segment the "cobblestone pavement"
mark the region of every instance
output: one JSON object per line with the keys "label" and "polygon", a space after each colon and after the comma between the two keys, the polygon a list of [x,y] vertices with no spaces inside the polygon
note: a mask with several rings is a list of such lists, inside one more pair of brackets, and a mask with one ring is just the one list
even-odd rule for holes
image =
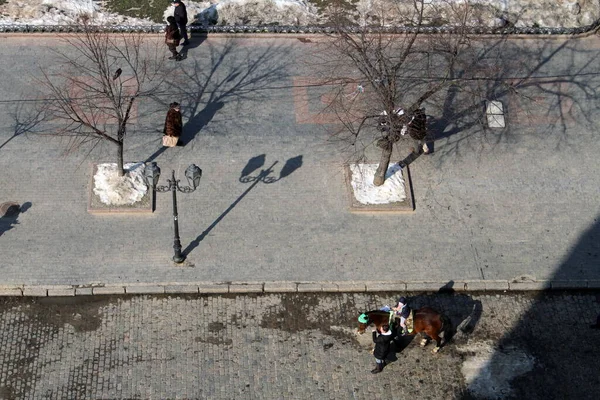
{"label": "cobblestone pavement", "polygon": [[437,355],[419,347],[417,340],[400,342],[383,374],[372,375],[373,358],[369,351],[370,332],[359,337],[355,334],[357,314],[393,302],[399,293],[364,294],[272,294],[266,295],[94,297],[80,298],[5,298],[0,301],[0,399],[100,399],[145,398],[216,399],[453,399],[490,398],[553,399],[600,399],[599,348],[600,331],[589,328],[600,310],[600,292],[542,294],[423,294],[410,297],[413,306],[431,305],[447,314],[455,327],[464,322],[453,338]]}

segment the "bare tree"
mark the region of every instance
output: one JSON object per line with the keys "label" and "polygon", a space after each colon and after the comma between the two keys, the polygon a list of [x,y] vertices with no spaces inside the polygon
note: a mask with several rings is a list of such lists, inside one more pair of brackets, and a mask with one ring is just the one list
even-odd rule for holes
{"label": "bare tree", "polygon": [[84,24],[83,32],[61,36],[62,47],[55,51],[58,59],[58,72],[52,74],[42,70],[40,81],[49,91],[53,98],[44,104],[44,110],[47,118],[60,122],[61,127],[52,134],[69,138],[69,150],[75,149],[85,143],[91,142],[95,145],[104,141],[116,145],[119,176],[123,176],[123,148],[128,125],[135,118],[136,102],[140,97],[151,97],[157,95],[165,76],[163,69],[164,63],[164,55],[157,45],[157,41],[142,33],[111,33],[101,28]]}
{"label": "bare tree", "polygon": [[[455,85],[462,90],[469,83],[457,75],[456,71],[477,67],[477,58],[473,52],[468,34],[468,24],[472,21],[473,11],[468,0],[461,2],[447,1],[442,9],[436,9],[436,4],[420,0],[401,1],[385,4],[379,9],[375,8],[353,21],[346,7],[332,8],[331,18],[335,33],[330,35],[329,45],[319,58],[319,65],[326,75],[324,82],[335,88],[331,96],[329,108],[336,114],[343,127],[334,133],[363,149],[374,143],[381,149],[380,162],[374,178],[374,185],[383,184],[394,146],[406,137],[421,138],[425,135],[424,115],[421,109],[424,102],[432,100],[435,95]],[[440,23],[451,28],[434,34],[428,33],[425,27]],[[411,28],[404,33],[394,33],[393,24]],[[361,142],[362,135],[371,138],[366,142]],[[396,3],[396,10],[389,7]]]}

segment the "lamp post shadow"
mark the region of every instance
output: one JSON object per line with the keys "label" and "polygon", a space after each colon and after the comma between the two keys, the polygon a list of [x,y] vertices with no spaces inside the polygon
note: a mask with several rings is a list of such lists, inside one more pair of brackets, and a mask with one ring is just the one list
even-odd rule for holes
{"label": "lamp post shadow", "polygon": [[255,176],[251,176],[252,173],[263,166],[266,158],[265,153],[250,159],[242,171],[239,180],[242,183],[252,183],[245,191],[194,240],[183,250],[183,255],[187,257],[214,228],[222,220],[237,206],[240,202],[258,183],[271,184],[276,182],[288,176],[302,166],[302,155],[287,160],[278,178],[271,176],[274,167],[279,161],[274,161],[272,165],[266,169],[261,170],[259,174]]}

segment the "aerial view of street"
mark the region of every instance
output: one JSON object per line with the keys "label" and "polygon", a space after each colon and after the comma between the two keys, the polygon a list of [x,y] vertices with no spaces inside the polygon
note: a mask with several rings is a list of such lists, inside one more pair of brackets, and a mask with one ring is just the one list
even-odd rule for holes
{"label": "aerial view of street", "polygon": [[182,1],[0,0],[0,399],[600,399],[600,162],[600,96],[600,3],[538,0],[216,1]]}

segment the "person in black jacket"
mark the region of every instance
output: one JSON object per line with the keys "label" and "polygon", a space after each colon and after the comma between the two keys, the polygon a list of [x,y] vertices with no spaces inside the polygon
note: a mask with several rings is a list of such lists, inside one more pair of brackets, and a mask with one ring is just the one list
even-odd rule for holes
{"label": "person in black jacket", "polygon": [[180,0],[172,0],[172,4],[175,6],[174,15],[175,21],[179,29],[181,36],[184,40],[182,44],[184,46],[188,45],[189,43],[186,27],[188,21],[187,17],[187,13],[185,4]]}
{"label": "person in black jacket", "polygon": [[381,332],[376,331],[378,330],[373,330],[373,341],[375,345],[373,352],[373,354],[376,360],[376,367],[370,372],[374,374],[381,372],[387,363],[386,364],[386,360],[388,356],[390,351],[390,347],[392,339],[392,333],[390,329],[389,325],[381,325]]}

